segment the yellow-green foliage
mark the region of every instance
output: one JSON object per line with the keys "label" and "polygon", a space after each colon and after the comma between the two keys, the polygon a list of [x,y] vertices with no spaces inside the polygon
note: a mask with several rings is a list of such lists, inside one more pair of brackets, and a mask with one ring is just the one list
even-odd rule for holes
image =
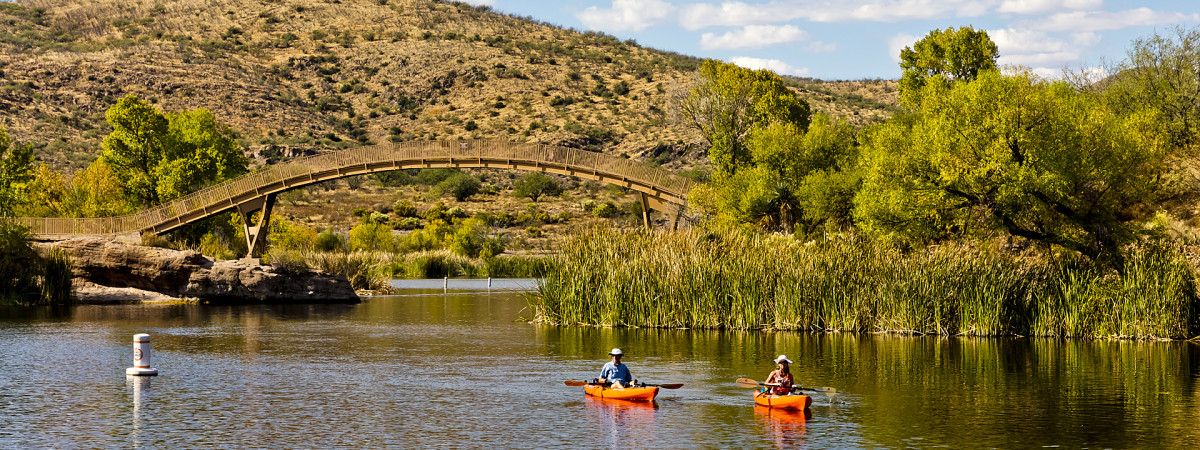
{"label": "yellow-green foliage", "polygon": [[389,225],[377,223],[372,221],[364,221],[350,230],[349,235],[349,242],[351,250],[372,251],[390,251],[394,249],[394,239]]}
{"label": "yellow-green foliage", "polygon": [[269,236],[270,245],[274,248],[305,251],[312,251],[318,236],[317,231],[301,224],[284,219],[276,219],[271,222],[271,230]]}
{"label": "yellow-green foliage", "polygon": [[558,324],[751,329],[878,331],[981,335],[1028,334],[1093,337],[1190,337],[1198,327],[1193,315],[1197,304],[1193,273],[1179,251],[1155,246],[1132,249],[1122,275],[1097,271],[1088,263],[1065,258],[1042,263],[985,247],[952,244],[903,253],[878,241],[851,235],[803,242],[787,236],[695,230],[677,233],[625,233],[601,229],[587,232],[566,245],[530,302],[539,321]]}

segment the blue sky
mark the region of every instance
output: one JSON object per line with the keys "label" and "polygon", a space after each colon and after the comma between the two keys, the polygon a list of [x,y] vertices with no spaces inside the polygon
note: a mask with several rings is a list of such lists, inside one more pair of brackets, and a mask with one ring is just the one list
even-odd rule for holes
{"label": "blue sky", "polygon": [[1147,1],[1063,0],[754,0],[725,1],[670,0],[466,0],[471,4],[488,5],[496,10],[582,30],[601,31],[651,47],[696,56],[719,59],[754,68],[769,68],[779,73],[825,79],[899,78],[898,52],[934,29],[967,26],[987,30],[1000,49],[1000,64],[1024,66],[1046,76],[1059,76],[1065,67],[1071,70],[1095,68],[1122,59],[1132,40],[1158,32],[1168,34],[1175,25],[1200,26],[1200,2],[1193,0]]}

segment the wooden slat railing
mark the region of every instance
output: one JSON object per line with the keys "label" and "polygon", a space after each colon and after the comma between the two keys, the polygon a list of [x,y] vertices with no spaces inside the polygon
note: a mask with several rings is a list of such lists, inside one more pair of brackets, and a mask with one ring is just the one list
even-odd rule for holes
{"label": "wooden slat railing", "polygon": [[[243,202],[274,192],[278,192],[319,181],[364,173],[450,163],[464,167],[473,167],[532,164],[570,173],[593,174],[603,179],[628,183],[635,189],[650,192],[669,202],[683,204],[691,187],[691,181],[673,173],[645,164],[618,157],[575,149],[548,145],[479,141],[424,141],[373,145],[303,157],[264,167],[231,180],[205,188],[169,202],[125,216],[98,218],[16,218],[29,227],[32,234],[41,236],[125,234],[159,230],[164,224],[181,223],[187,217],[207,217],[230,209]],[[368,169],[373,165],[380,165],[379,169]]]}

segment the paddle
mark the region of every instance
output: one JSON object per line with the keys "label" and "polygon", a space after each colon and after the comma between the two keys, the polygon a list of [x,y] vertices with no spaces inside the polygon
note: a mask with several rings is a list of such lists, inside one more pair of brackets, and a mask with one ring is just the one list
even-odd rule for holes
{"label": "paddle", "polygon": [[[735,383],[740,387],[745,388],[756,388],[762,386],[779,386],[778,384],[770,383],[762,383],[752,379],[746,378],[738,378]],[[794,387],[791,389],[795,390],[817,392],[824,392],[826,395],[831,397],[837,394],[837,389],[830,387],[810,388]]]}
{"label": "paddle", "polygon": [[[683,385],[682,383],[660,384],[654,384],[644,383],[643,386],[656,386],[665,389],[680,389]],[[598,383],[592,383],[584,381],[568,380],[563,382],[568,386],[577,387],[584,386],[594,384],[600,384]]]}

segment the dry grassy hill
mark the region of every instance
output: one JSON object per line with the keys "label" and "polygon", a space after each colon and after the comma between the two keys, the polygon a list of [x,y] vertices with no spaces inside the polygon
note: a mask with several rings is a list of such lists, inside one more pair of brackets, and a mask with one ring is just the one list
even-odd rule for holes
{"label": "dry grassy hill", "polygon": [[[702,161],[703,147],[695,135],[671,123],[667,109],[667,94],[690,81],[699,59],[646,48],[602,34],[578,32],[461,3],[408,0],[328,0],[321,2],[294,0],[39,0],[0,4],[0,105],[5,125],[16,140],[34,143],[42,159],[58,169],[75,170],[93,161],[108,130],[103,112],[125,94],[137,94],[167,111],[208,107],[237,133],[244,146],[264,161],[300,153],[392,140],[477,138],[556,144],[626,155],[678,167]],[[813,106],[862,125],[889,116],[896,99],[894,81],[839,82],[788,79]]]}

